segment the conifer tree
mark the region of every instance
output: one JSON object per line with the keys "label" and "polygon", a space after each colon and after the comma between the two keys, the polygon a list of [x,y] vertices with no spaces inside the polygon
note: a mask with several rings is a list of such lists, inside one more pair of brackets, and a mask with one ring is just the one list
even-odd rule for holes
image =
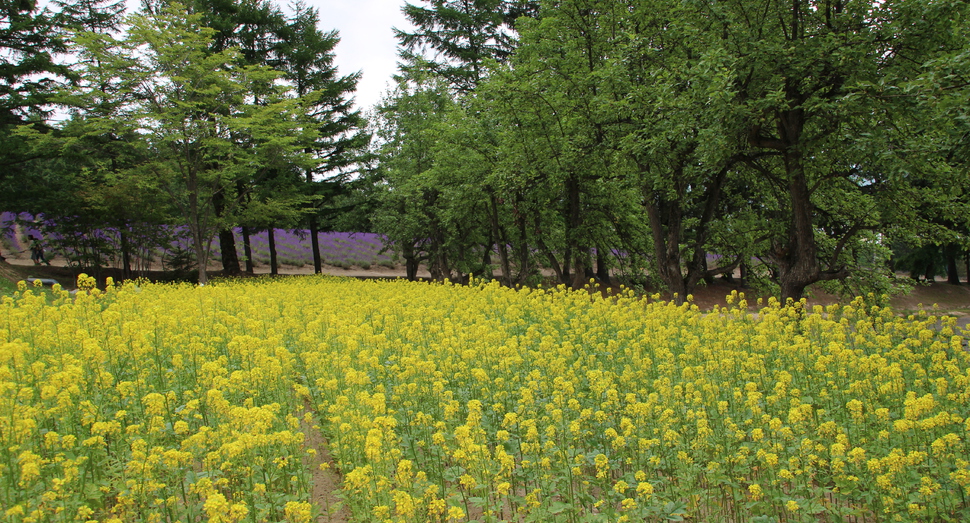
{"label": "conifer tree", "polygon": [[538,11],[538,2],[527,0],[424,0],[425,6],[406,4],[403,11],[408,20],[417,27],[414,32],[394,30],[402,48],[401,55],[406,63],[404,69],[423,66],[447,80],[451,86],[461,92],[466,92],[475,88],[484,77],[484,62],[489,59],[503,62],[509,59],[516,45],[515,35],[513,31],[515,20],[521,16],[534,16]]}
{"label": "conifer tree", "polygon": [[24,178],[25,170],[36,155],[30,152],[31,147],[13,132],[18,126],[29,125],[42,132],[51,131],[48,120],[55,110],[54,98],[59,88],[78,79],[71,70],[66,59],[59,58],[70,51],[72,31],[85,29],[103,31],[114,27],[125,3],[113,0],[69,0],[43,3],[35,0],[0,0],[0,144],[0,194],[7,196],[0,199],[7,210],[23,207],[24,203],[12,200],[26,194],[30,182]]}

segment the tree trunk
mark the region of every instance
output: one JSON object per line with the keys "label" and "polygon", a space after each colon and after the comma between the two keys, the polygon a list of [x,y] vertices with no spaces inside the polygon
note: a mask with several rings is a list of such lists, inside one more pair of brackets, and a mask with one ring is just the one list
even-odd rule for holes
{"label": "tree trunk", "polygon": [[800,159],[796,153],[786,153],[786,169],[790,174],[790,178],[788,190],[791,208],[790,222],[788,230],[789,238],[784,246],[776,245],[774,249],[775,258],[778,262],[782,304],[790,298],[796,302],[801,299],[807,286],[820,280],[821,272],[817,256],[812,215],[813,211],[806,179],[800,163]]}
{"label": "tree trunk", "polygon": [[[566,251],[564,260],[566,264],[563,276],[568,279],[570,271],[569,262],[573,261],[575,265],[573,269],[574,273],[571,284],[574,289],[582,288],[585,270],[579,244],[582,231],[581,193],[579,181],[575,175],[570,175],[566,181],[566,194],[567,204],[566,215],[567,219],[566,226]],[[569,280],[563,283],[570,284]]]}
{"label": "tree trunk", "polygon": [[122,269],[123,279],[128,279],[132,278],[131,257],[131,247],[126,232],[127,224],[123,224],[119,229],[119,235],[122,257]]}
{"label": "tree trunk", "polygon": [[491,255],[491,250],[495,244],[494,240],[490,237],[488,242],[483,247],[483,251],[481,263],[483,268],[483,273],[479,275],[490,279],[494,277],[491,265],[492,264]]}
{"label": "tree trunk", "polygon": [[584,270],[583,272],[585,281],[595,280],[596,274],[593,264],[593,258],[591,254],[591,249],[587,248],[580,249],[584,256]]}
{"label": "tree trunk", "polygon": [[580,253],[577,253],[575,257],[573,278],[570,285],[572,289],[582,289],[584,285],[588,280],[585,279],[585,263]]}
{"label": "tree trunk", "polygon": [[238,276],[241,272],[239,260],[235,241],[234,232],[230,229],[224,229],[219,232],[219,237],[221,252],[221,259],[224,273],[228,276]]}
{"label": "tree trunk", "polygon": [[270,255],[271,275],[278,275],[278,271],[277,254],[275,238],[275,229],[271,227],[267,229],[268,235],[268,244]]}
{"label": "tree trunk", "polygon": [[970,251],[965,252],[965,276],[967,280],[968,284],[970,284]]}
{"label": "tree trunk", "polygon": [[512,286],[512,273],[509,259],[507,241],[501,233],[501,229],[499,221],[497,198],[489,191],[490,200],[489,217],[491,224],[491,234],[499,254],[503,273],[503,280],[506,286]]}
{"label": "tree trunk", "polygon": [[[219,231],[219,238],[221,254],[221,262],[223,266],[223,271],[226,275],[235,276],[241,273],[234,235],[232,229],[224,229]],[[224,192],[220,190],[215,192],[212,197],[213,208],[216,216],[220,218],[224,217],[227,211]]]}
{"label": "tree trunk", "polygon": [[946,263],[947,283],[955,285],[959,285],[960,281],[957,266],[957,257],[959,250],[958,245],[950,245],[945,248]]}
{"label": "tree trunk", "polygon": [[[311,240],[311,249],[313,260],[315,274],[322,274],[322,258],[320,253],[318,236],[319,232],[316,221],[316,213],[312,213],[308,215],[308,224]],[[307,186],[314,187],[313,170],[307,170],[305,174]],[[312,153],[312,148],[305,148],[304,152],[308,154]],[[303,93],[301,88],[300,97],[304,96],[307,93]]]}
{"label": "tree trunk", "polygon": [[[672,299],[678,304],[682,304],[687,294],[686,283],[681,271],[680,242],[680,232],[682,228],[682,217],[679,207],[676,203],[668,203],[665,207],[667,220],[665,225],[661,215],[662,211],[652,190],[644,188],[644,204],[646,208],[654,247],[654,252],[657,262],[658,275],[671,294]],[[666,224],[666,234],[663,228]]]}
{"label": "tree trunk", "polygon": [[606,285],[610,285],[611,283],[609,268],[607,261],[606,250],[601,248],[597,248],[596,265],[597,268],[596,275],[600,282]]}
{"label": "tree trunk", "polygon": [[249,274],[254,274],[254,264],[251,244],[250,229],[246,226],[242,226],[242,233],[243,239],[246,271]]}
{"label": "tree trunk", "polygon": [[710,286],[714,284],[714,277],[711,275],[708,263],[707,257],[707,253],[701,250],[701,263],[703,274],[702,278],[705,283]]}
{"label": "tree trunk", "polygon": [[406,276],[409,281],[415,281],[419,263],[418,262],[412,245],[402,245],[402,255],[405,261]]}
{"label": "tree trunk", "polygon": [[311,221],[309,225],[309,230],[311,241],[311,248],[315,274],[322,274],[322,258],[320,252],[318,234],[319,236],[319,231],[316,226],[316,224]]}
{"label": "tree trunk", "polygon": [[517,253],[519,273],[516,278],[516,283],[525,283],[530,273],[529,260],[530,250],[528,244],[528,239],[526,223],[524,218],[520,215],[516,213],[517,227],[518,225],[519,246],[513,246],[513,250]]}
{"label": "tree trunk", "polygon": [[546,245],[541,236],[537,236],[536,242],[541,252],[545,254],[550,265],[557,277],[557,280],[561,283],[565,283],[567,277],[564,273],[562,268],[559,263],[554,254]]}
{"label": "tree trunk", "polygon": [[205,228],[202,222],[201,213],[198,198],[198,181],[197,176],[193,173],[189,173],[187,179],[189,220],[193,243],[193,247],[195,251],[198,275],[198,284],[203,287],[208,281],[207,275],[208,246],[204,244],[203,231]]}

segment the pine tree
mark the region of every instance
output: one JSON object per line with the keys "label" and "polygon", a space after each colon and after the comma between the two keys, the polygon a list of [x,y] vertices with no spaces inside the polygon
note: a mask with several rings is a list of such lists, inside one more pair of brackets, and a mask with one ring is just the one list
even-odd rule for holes
{"label": "pine tree", "polygon": [[370,140],[370,135],[363,131],[365,123],[358,110],[354,110],[352,97],[361,73],[340,76],[334,63],[334,49],[340,39],[336,30],[325,32],[319,29],[319,11],[298,1],[294,8],[295,13],[283,33],[278,66],[292,86],[296,96],[304,100],[304,108],[309,125],[316,131],[316,138],[306,145],[305,151],[315,159],[312,167],[305,170],[306,193],[316,198],[313,209],[307,213],[306,220],[310,234],[315,273],[323,272],[318,240],[322,208],[328,200],[345,189],[345,170],[357,161]]}
{"label": "pine tree", "polygon": [[71,45],[70,35],[72,31],[85,29],[103,31],[114,27],[124,7],[124,2],[109,0],[71,0],[43,3],[32,0],[0,0],[0,144],[0,175],[1,193],[7,195],[2,202],[8,211],[20,205],[11,200],[23,193],[27,183],[23,176],[28,165],[35,157],[21,138],[11,133],[19,126],[29,125],[42,132],[52,131],[48,121],[56,107],[54,103],[57,89],[78,79],[66,61],[58,57],[69,52]]}
{"label": "pine tree", "polygon": [[400,42],[402,58],[406,61],[404,68],[425,67],[445,79],[460,92],[466,92],[475,88],[484,77],[484,65],[486,60],[507,61],[516,45],[514,26],[515,20],[521,16],[535,16],[538,12],[538,2],[530,0],[424,0],[425,6],[406,4],[403,11],[408,20],[418,28],[413,33],[395,29],[395,33]]}

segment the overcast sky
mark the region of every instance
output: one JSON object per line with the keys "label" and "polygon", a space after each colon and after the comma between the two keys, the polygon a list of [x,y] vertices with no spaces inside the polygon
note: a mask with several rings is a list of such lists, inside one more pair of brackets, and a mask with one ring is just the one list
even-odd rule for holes
{"label": "overcast sky", "polygon": [[400,11],[406,0],[307,0],[308,4],[318,8],[321,30],[338,29],[341,40],[335,51],[335,61],[341,74],[361,71],[363,75],[358,85],[356,101],[359,108],[366,109],[378,102],[382,94],[390,85],[392,75],[396,73],[397,54],[396,49],[397,42],[391,28],[412,29]]}

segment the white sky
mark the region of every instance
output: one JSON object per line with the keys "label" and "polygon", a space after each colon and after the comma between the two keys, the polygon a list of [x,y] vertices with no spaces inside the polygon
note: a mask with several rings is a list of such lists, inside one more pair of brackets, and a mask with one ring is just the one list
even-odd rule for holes
{"label": "white sky", "polygon": [[[319,9],[320,29],[326,31],[338,29],[341,40],[335,50],[335,62],[341,75],[359,71],[363,73],[358,85],[356,100],[358,108],[366,110],[378,102],[391,83],[391,76],[397,72],[397,41],[394,37],[392,27],[408,30],[412,28],[401,12],[406,0],[306,0],[308,5]],[[411,3],[420,3],[415,0]]]}

